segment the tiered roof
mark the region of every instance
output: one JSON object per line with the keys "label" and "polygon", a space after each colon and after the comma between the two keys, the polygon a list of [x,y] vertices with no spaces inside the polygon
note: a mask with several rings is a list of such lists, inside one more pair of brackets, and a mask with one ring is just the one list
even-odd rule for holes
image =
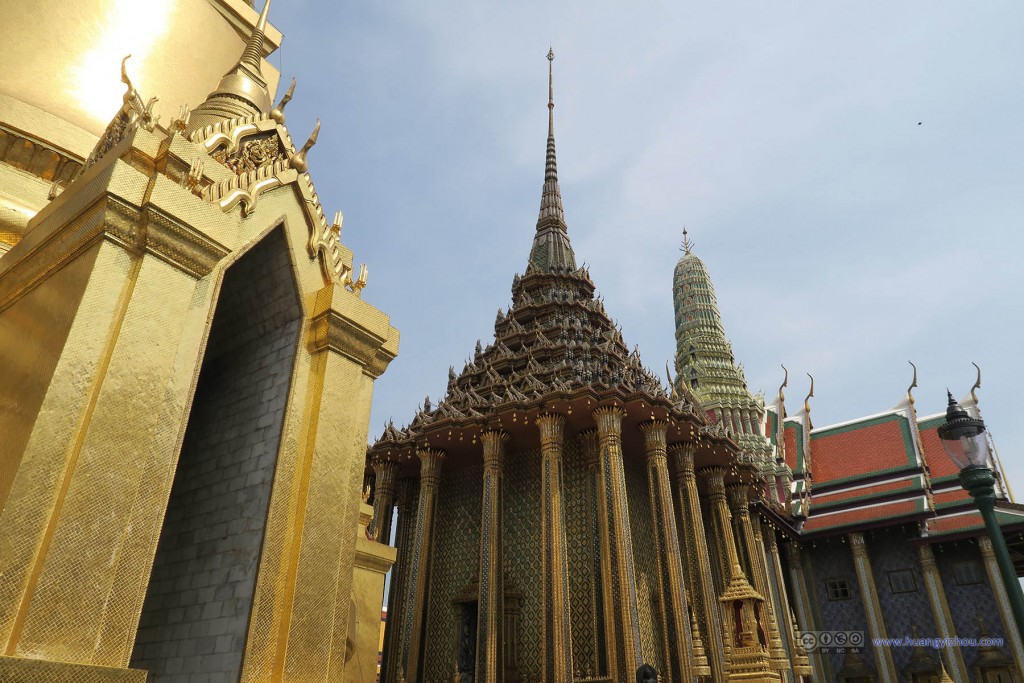
{"label": "tiered roof", "polygon": [[644,406],[642,419],[675,417],[678,431],[689,421],[689,430],[696,438],[698,429],[709,443],[719,443],[736,450],[722,427],[707,423],[689,390],[666,390],[659,379],[642,364],[638,350],[629,350],[616,323],[609,317],[586,268],[578,266],[570,241],[558,182],[553,120],[553,100],[549,67],[549,120],[544,181],[535,233],[525,273],[513,276],[512,303],[508,311],[498,310],[494,328],[494,342],[484,347],[478,340],[474,354],[460,371],[450,368],[446,395],[435,405],[428,398],[405,429],[390,423],[371,451],[371,457],[410,457],[407,450],[415,444],[429,441],[428,437],[457,428],[470,434],[496,422],[496,415],[510,415],[506,429],[516,420],[523,424],[529,411],[538,412],[556,405],[569,415],[576,400],[595,407],[599,400]]}

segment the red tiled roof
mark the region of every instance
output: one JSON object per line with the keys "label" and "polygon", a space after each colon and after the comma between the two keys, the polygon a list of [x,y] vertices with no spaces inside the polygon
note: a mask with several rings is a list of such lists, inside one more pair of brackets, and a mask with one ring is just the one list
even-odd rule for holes
{"label": "red tiled roof", "polygon": [[919,426],[922,447],[932,478],[959,475],[959,469],[950,459],[945,452],[941,444],[941,440],[937,433],[937,425],[925,428],[928,423]]}
{"label": "red tiled roof", "polygon": [[979,513],[969,513],[957,515],[933,518],[928,520],[927,523],[929,534],[935,534],[952,533],[985,526]]}
{"label": "red tiled roof", "polygon": [[907,420],[895,414],[880,417],[832,429],[826,429],[811,435],[811,445],[814,479],[816,485],[868,475],[881,471],[914,465],[916,461]]}
{"label": "red tiled roof", "polygon": [[797,460],[797,430],[794,424],[785,424],[784,429],[785,451],[785,460],[787,464],[795,473],[798,469]]}
{"label": "red tiled roof", "polygon": [[970,495],[961,487],[933,493],[933,496],[936,506],[962,501],[970,501]]}
{"label": "red tiled roof", "polygon": [[[949,534],[983,528],[984,522],[979,512],[969,512],[962,514],[957,514],[932,518],[927,521],[929,535]],[[1024,517],[1020,512],[1001,509],[997,506],[996,513],[997,521],[1001,527],[1013,525],[1018,526],[1024,523]]]}
{"label": "red tiled roof", "polygon": [[803,526],[803,532],[817,531],[851,525],[862,525],[883,519],[910,514],[920,511],[923,504],[918,498],[914,500],[897,501],[865,508],[857,509],[818,516],[814,514],[815,508],[814,504],[811,505],[811,516]]}
{"label": "red tiled roof", "polygon": [[827,495],[816,497],[814,503],[815,507],[837,503],[843,501],[893,492],[917,490],[922,487],[917,476],[911,478],[880,483],[869,486],[843,490]]}

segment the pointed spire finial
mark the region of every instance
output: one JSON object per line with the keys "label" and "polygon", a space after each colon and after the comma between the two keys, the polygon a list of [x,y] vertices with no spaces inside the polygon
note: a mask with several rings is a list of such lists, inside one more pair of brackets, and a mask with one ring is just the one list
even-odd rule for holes
{"label": "pointed spire finial", "polygon": [[265,35],[271,0],[266,0],[256,25],[248,40],[239,62],[260,71],[260,62],[264,45]]}
{"label": "pointed spire finial", "polygon": [[257,22],[238,61],[221,79],[216,89],[195,109],[187,127],[188,134],[220,121],[270,112],[273,105],[266,80],[262,73],[261,68],[271,0],[266,0]]}
{"label": "pointed spire finial", "polygon": [[553,111],[554,107],[553,94],[553,63],[554,57],[553,48],[549,47],[547,58],[549,62],[549,100],[548,104],[549,112],[549,136],[553,136]]}
{"label": "pointed spire finial", "polygon": [[535,267],[548,272],[572,272],[577,270],[575,258],[568,237],[557,174],[555,143],[553,128],[553,66],[554,52],[550,47],[547,56],[549,63],[549,98],[548,102],[549,118],[544,180],[536,233],[530,256],[530,263]]}
{"label": "pointed spire finial", "polygon": [[688,237],[687,229],[684,225],[683,234],[683,240],[681,248],[684,252],[687,255],[691,254],[694,244]]}

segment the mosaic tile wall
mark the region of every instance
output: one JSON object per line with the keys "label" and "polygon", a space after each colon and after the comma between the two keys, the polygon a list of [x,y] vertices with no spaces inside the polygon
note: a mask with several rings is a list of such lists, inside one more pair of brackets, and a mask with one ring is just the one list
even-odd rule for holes
{"label": "mosaic tile wall", "polygon": [[[937,636],[937,630],[925,587],[917,548],[909,544],[907,529],[894,528],[866,533],[867,546],[888,636],[894,638],[912,635],[912,626],[917,626],[920,637]],[[909,570],[913,572],[916,590],[910,592],[894,593],[889,578],[889,571]],[[892,654],[897,671],[902,671],[910,662],[913,651],[910,647],[893,647]]]}
{"label": "mosaic tile wall", "polygon": [[[823,622],[821,627],[825,630],[858,630],[865,634],[864,660],[874,666],[874,654],[871,647],[861,593],[857,579],[849,544],[837,539],[825,541],[819,541],[804,547],[804,556],[810,558],[812,566],[814,588]],[[850,590],[850,600],[828,600],[825,582],[830,579],[846,579]],[[828,656],[833,671],[838,675],[843,663],[843,654],[831,653]]]}
{"label": "mosaic tile wall", "polygon": [[442,470],[435,519],[431,574],[429,580],[423,679],[426,683],[441,683],[452,679],[456,654],[456,626],[453,599],[469,582],[478,569],[479,557],[479,538],[483,467],[483,463],[455,470]]}
{"label": "mosaic tile wall", "polygon": [[662,640],[659,599],[661,588],[654,548],[654,542],[646,467],[642,453],[630,454],[624,454],[624,467],[629,514],[632,536],[641,640],[643,660],[656,668],[659,672],[663,669]]}
{"label": "mosaic tile wall", "polygon": [[541,607],[540,603],[541,567],[541,506],[540,501],[541,481],[540,450],[530,450],[512,454],[506,458],[505,478],[505,558],[506,572],[524,598],[520,620],[519,664],[521,679],[526,682],[537,681],[541,679]]}
{"label": "mosaic tile wall", "polygon": [[594,526],[596,509],[588,481],[591,476],[584,463],[583,451],[580,439],[573,439],[566,447],[563,457],[563,476],[568,554],[571,621],[571,641],[574,671],[578,678],[587,674],[594,675],[598,669],[598,655],[594,622],[594,566],[596,546],[596,539]]}
{"label": "mosaic tile wall", "polygon": [[[1005,630],[984,566],[982,556],[974,540],[963,540],[936,545],[933,549],[957,635],[968,638],[979,636],[979,618],[984,624],[990,637],[1004,637]],[[967,585],[957,585],[954,575],[954,565],[962,560],[976,562],[982,583]],[[974,664],[978,653],[976,647],[963,647],[962,654],[965,663],[969,670]],[[1000,649],[1007,656],[1011,656],[1009,649],[1005,646]]]}

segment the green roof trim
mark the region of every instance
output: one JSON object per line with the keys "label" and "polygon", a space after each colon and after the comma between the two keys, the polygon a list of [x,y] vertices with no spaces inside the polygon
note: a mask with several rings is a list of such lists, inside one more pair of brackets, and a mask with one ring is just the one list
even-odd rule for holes
{"label": "green roof trim", "polygon": [[919,430],[926,430],[936,428],[945,421],[945,415],[941,415],[918,422]]}

